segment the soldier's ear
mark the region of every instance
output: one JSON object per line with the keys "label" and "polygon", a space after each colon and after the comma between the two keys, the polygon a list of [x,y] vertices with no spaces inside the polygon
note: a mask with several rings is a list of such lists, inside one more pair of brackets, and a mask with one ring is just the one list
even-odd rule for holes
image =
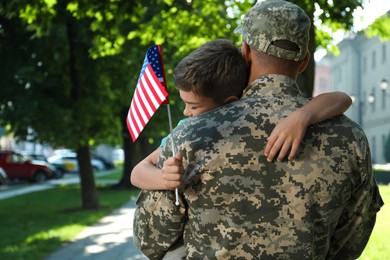
{"label": "soldier's ear", "polygon": [[307,53],[300,66],[299,65],[298,74],[299,74],[303,72],[306,68],[310,59],[310,55],[311,55],[309,51],[307,51]]}
{"label": "soldier's ear", "polygon": [[247,43],[243,42],[242,43],[242,49],[241,47],[242,54],[245,60],[248,67],[250,67],[251,63],[251,49],[249,45]]}

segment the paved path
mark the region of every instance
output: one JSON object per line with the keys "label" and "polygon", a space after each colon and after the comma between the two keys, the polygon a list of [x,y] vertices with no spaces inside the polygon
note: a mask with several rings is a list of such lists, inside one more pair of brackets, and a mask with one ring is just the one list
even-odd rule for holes
{"label": "paved path", "polygon": [[[0,186],[0,200],[32,192],[53,188],[57,185],[64,184],[76,184],[80,183],[80,178],[78,174],[65,174],[63,179],[54,179],[46,181],[42,183],[26,184],[20,184],[16,185],[12,184],[10,185]],[[102,171],[95,174],[95,176],[102,176],[111,174],[114,171],[109,170],[107,171]],[[113,184],[117,182],[117,180],[102,180],[96,179],[96,183],[113,183]]]}
{"label": "paved path", "polygon": [[[133,217],[135,209],[135,205],[134,201],[129,201],[111,214],[103,218],[96,224],[86,228],[76,236],[74,240],[61,248],[56,252],[49,256],[46,260],[115,260],[148,259],[134,246],[132,237],[133,231]],[[77,176],[70,176],[64,179],[47,181],[41,184],[27,185],[21,185],[21,187],[1,187],[0,192],[0,200],[23,194],[52,188],[61,183],[80,183],[79,177]],[[110,172],[102,172],[95,175],[101,175],[110,174]]]}
{"label": "paved path", "polygon": [[148,259],[142,255],[134,245],[132,240],[133,226],[133,216],[135,209],[135,205],[134,201],[130,201],[114,212],[110,215],[103,218],[96,224],[87,228],[76,236],[73,242],[65,246],[58,251],[46,258],[46,260],[81,260],[85,259],[96,260],[118,260],[141,259]]}

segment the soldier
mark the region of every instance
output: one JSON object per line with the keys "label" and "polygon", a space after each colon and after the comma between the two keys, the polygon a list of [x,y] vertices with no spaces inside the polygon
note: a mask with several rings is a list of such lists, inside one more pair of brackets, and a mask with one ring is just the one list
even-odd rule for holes
{"label": "soldier", "polygon": [[[134,220],[137,244],[149,258],[159,258],[158,252],[164,251],[183,237],[187,259],[356,259],[364,249],[375,223],[376,215],[383,203],[372,173],[369,147],[365,134],[359,125],[342,115],[308,127],[296,159],[269,162],[264,154],[264,147],[268,136],[279,121],[308,102],[300,94],[296,81],[297,75],[304,70],[309,59],[308,44],[310,21],[304,11],[294,4],[280,0],[268,0],[257,4],[247,13],[239,30],[243,38],[242,51],[245,59],[250,66],[249,84],[240,100],[188,120],[173,130],[174,144],[180,154],[172,158],[171,138],[163,147],[157,164],[167,172],[175,171],[183,165],[183,186],[180,190],[181,205],[175,208],[173,191],[142,192]],[[157,204],[165,207],[155,208]],[[154,213],[147,210],[154,208]]]}
{"label": "soldier", "polygon": [[[238,100],[247,84],[249,70],[241,53],[229,40],[219,39],[204,44],[181,61],[175,69],[174,74],[175,86],[179,91],[185,106],[183,114],[188,117],[198,116],[222,105]],[[304,106],[298,109],[279,123],[270,136],[266,148],[268,161],[272,161],[277,152],[282,149],[278,154],[278,161],[287,155],[291,160],[296,154],[300,142],[309,124],[321,121],[344,112],[352,104],[349,96],[341,92],[334,92],[320,95]],[[178,188],[182,182],[180,172],[164,172],[155,166],[162,147],[168,137],[162,140],[161,146],[134,167],[131,174],[131,181],[133,185],[145,190],[162,190]],[[171,251],[167,254],[173,259],[179,259],[178,255],[185,255],[184,250],[179,248],[173,252]],[[174,206],[170,203],[164,207]],[[159,208],[162,204],[153,207]]]}

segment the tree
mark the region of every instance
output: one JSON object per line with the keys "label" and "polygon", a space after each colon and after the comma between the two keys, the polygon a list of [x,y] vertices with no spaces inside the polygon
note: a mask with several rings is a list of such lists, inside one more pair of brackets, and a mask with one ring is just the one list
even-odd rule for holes
{"label": "tree", "polygon": [[[143,21],[141,26],[142,30],[138,31],[134,31],[129,34],[129,39],[139,38],[142,43],[155,41],[155,42],[168,44],[173,56],[168,57],[178,57],[182,58],[184,54],[188,53],[208,40],[220,37],[231,39],[239,44],[240,38],[232,32],[240,21],[240,16],[248,11],[255,1],[250,1],[243,3],[236,1],[226,1],[222,3],[219,1],[207,0],[209,1],[187,1],[188,4],[181,5],[174,1],[164,1],[166,5],[159,15],[154,16],[151,20]],[[311,98],[314,84],[314,70],[315,66],[314,57],[315,50],[319,47],[334,50],[332,34],[339,29],[349,30],[353,24],[353,11],[357,8],[362,6],[364,0],[330,1],[318,1],[294,0],[293,2],[301,7],[305,10],[312,22],[310,36],[309,49],[312,55],[308,67],[298,79],[302,92],[307,96]]]}
{"label": "tree", "polygon": [[[1,85],[3,91],[1,98],[7,105],[1,108],[3,122],[8,123],[18,138],[25,138],[29,127],[34,128],[35,139],[57,145],[65,146],[76,150],[79,163],[82,195],[82,207],[86,209],[99,209],[99,203],[90,160],[90,146],[101,141],[110,142],[118,136],[120,125],[116,117],[112,117],[113,111],[120,111],[120,106],[117,102],[118,98],[128,86],[122,74],[126,68],[119,56],[112,57],[103,55],[98,59],[94,58],[93,42],[99,40],[99,30],[93,30],[94,26],[98,27],[88,15],[81,15],[75,11],[88,13],[94,8],[103,8],[104,3],[99,1],[94,5],[89,2],[88,7],[81,4],[76,8],[62,0],[51,6],[48,1],[42,1],[31,4],[27,1],[8,1],[0,6],[2,30],[2,66],[10,69],[8,74],[3,73]],[[23,54],[23,59],[13,60],[19,53]],[[11,50],[10,54],[5,52]]]}
{"label": "tree", "polygon": [[388,13],[378,18],[368,27],[366,31],[365,31],[367,36],[370,37],[379,36],[381,40],[383,40],[390,41],[390,13]]}
{"label": "tree", "polygon": [[[159,1],[158,8],[150,8],[152,1],[133,2],[123,1],[89,1],[88,5],[82,1],[64,2],[36,1],[32,4],[28,1],[9,1],[0,3],[0,12],[3,30],[1,36],[4,40],[2,56],[7,57],[2,60],[4,66],[11,69],[2,75],[2,93],[1,98],[6,106],[1,107],[2,122],[9,125],[17,138],[26,139],[28,127],[34,129],[35,139],[55,145],[74,148],[77,152],[80,169],[83,208],[98,208],[99,204],[89,159],[89,147],[95,143],[113,141],[113,136],[118,136],[120,125],[118,119],[129,106],[129,96],[122,94],[133,92],[146,48],[153,41],[146,41],[139,45],[139,39],[125,38],[130,32],[145,32],[141,25],[148,20],[152,20],[160,14],[164,15],[169,1]],[[153,119],[153,124],[166,125],[166,112],[163,117],[159,112]],[[151,135],[157,135],[155,128],[150,127],[144,130]],[[23,53],[23,59],[14,59],[17,53]],[[184,1],[179,4],[185,9],[189,4]],[[167,49],[167,54],[181,52]],[[125,174],[130,172],[131,167],[125,167]],[[136,147],[140,145],[130,145],[125,141],[125,146]],[[173,54],[171,64],[177,63]],[[176,46],[184,46],[184,39]],[[178,99],[171,96],[173,104]],[[125,178],[123,183],[129,183],[129,178]],[[168,132],[168,127],[164,127],[164,134]],[[128,141],[128,133],[123,138]],[[149,140],[143,137],[139,140]]]}

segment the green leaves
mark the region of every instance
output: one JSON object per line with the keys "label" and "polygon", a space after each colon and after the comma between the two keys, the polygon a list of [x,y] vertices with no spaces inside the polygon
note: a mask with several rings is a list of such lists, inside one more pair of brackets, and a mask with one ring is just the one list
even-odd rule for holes
{"label": "green leaves", "polygon": [[[1,46],[0,50],[2,66],[0,73],[1,92],[0,97],[1,104],[13,104],[0,107],[0,115],[5,124],[9,123],[15,131],[21,132],[22,127],[33,127],[40,139],[56,143],[77,146],[77,140],[86,139],[101,142],[121,138],[119,115],[121,110],[129,106],[147,48],[154,44],[161,44],[174,120],[175,124],[182,116],[179,97],[172,84],[172,72],[175,66],[182,58],[207,41],[218,38],[227,38],[240,45],[240,36],[233,33],[243,15],[256,1],[219,0],[189,1],[157,0],[92,0],[88,1],[42,0],[33,1],[25,0],[10,0],[0,3]],[[316,1],[315,5],[308,0],[295,1],[313,17],[316,9],[323,9],[316,17],[327,31],[316,28],[316,46],[320,45],[330,49],[334,30],[341,28],[350,28],[353,10],[361,5],[362,0],[332,1],[322,0]],[[156,113],[142,134],[157,136],[164,134],[168,131],[166,111]],[[372,26],[373,33],[388,34],[387,22],[381,22],[379,27]],[[41,115],[41,111],[45,111],[45,115]]]}
{"label": "green leaves", "polygon": [[388,42],[390,39],[390,17],[386,14],[376,19],[365,31],[366,35],[369,37],[379,36],[379,38],[383,41],[387,40]]}

